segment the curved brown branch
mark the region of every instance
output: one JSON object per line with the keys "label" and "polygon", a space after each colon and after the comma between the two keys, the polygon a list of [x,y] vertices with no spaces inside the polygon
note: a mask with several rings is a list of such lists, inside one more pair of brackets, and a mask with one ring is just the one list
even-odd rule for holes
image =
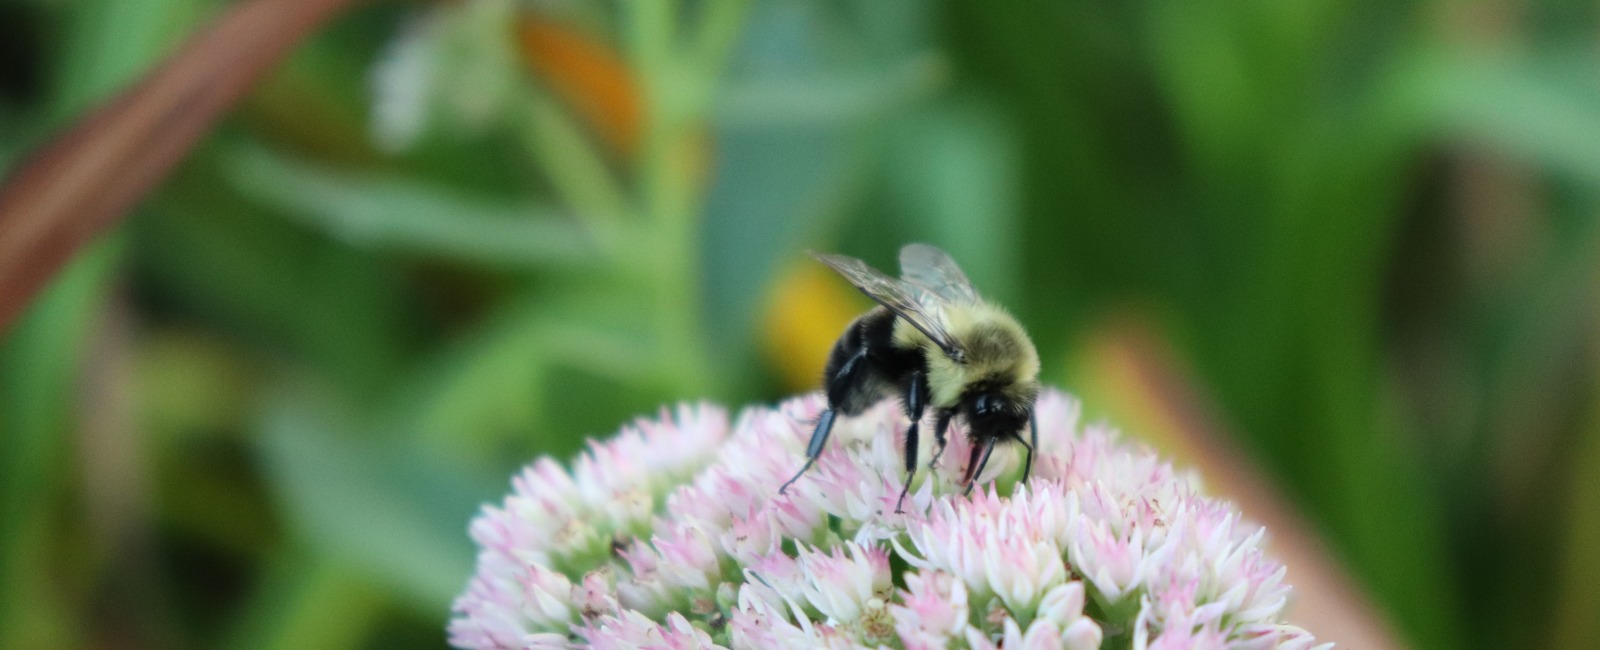
{"label": "curved brown branch", "polygon": [[4,333],[33,297],[81,246],[119,221],[137,201],[165,177],[226,110],[235,104],[253,82],[303,37],[355,2],[351,0],[242,0],[153,71],[34,154],[0,186],[0,334]]}

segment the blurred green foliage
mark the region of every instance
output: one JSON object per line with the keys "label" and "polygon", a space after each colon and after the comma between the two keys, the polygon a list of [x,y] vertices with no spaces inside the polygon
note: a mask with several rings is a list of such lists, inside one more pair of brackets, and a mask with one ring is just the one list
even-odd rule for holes
{"label": "blurred green foliage", "polygon": [[[806,247],[854,253],[886,269],[902,241],[928,240],[949,249],[987,293],[1015,309],[1037,337],[1049,382],[1062,382],[1084,331],[1130,311],[1156,324],[1193,364],[1225,423],[1307,513],[1412,644],[1422,648],[1591,647],[1599,636],[1595,314],[1600,260],[1600,96],[1595,7],[1575,3],[1022,0],[1018,4],[756,0],[638,3],[469,1],[444,4],[373,3],[328,26],[275,72],[112,237],[84,251],[0,342],[0,647],[426,647],[440,645],[449,602],[472,567],[466,522],[534,454],[571,455],[583,440],[678,399],[775,400],[783,391],[756,332],[780,276]],[[222,5],[208,0],[0,0],[0,169],[150,66]],[[639,96],[636,149],[610,143],[574,92],[527,62],[517,32],[531,20],[553,25],[616,57]],[[374,109],[374,70],[406,51],[435,65],[432,86],[394,86]],[[373,123],[397,109],[401,136]]]}

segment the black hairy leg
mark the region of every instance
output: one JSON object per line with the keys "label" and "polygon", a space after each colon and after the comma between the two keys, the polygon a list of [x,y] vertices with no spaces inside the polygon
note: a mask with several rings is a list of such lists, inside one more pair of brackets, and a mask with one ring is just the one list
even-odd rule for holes
{"label": "black hairy leg", "polygon": [[952,409],[940,409],[937,413],[937,419],[934,432],[936,445],[934,453],[929,463],[929,469],[935,468],[946,447],[947,439],[946,434],[956,411]]}
{"label": "black hairy leg", "polygon": [[1031,442],[1023,439],[1019,433],[1014,433],[1012,437],[1017,442],[1025,448],[1026,452],[1024,471],[1019,482],[1026,484],[1031,475],[1031,470],[1034,458],[1034,454],[1038,443],[1038,427],[1036,414],[1030,413],[1030,438]]}
{"label": "black hairy leg", "polygon": [[831,432],[836,413],[835,409],[829,408],[822,411],[807,448],[807,460],[799,471],[779,488],[779,494],[785,494],[788,487],[801,477],[806,471],[810,469],[820,455]]}
{"label": "black hairy leg", "polygon": [[1038,446],[1039,427],[1036,412],[1030,411],[1029,415],[1030,421],[1030,443],[1027,447],[1027,458],[1024,473],[1021,480],[1026,483],[1031,476],[1031,471],[1034,458],[1034,454]]}
{"label": "black hairy leg", "polygon": [[906,435],[904,458],[907,476],[896,506],[896,513],[903,513],[903,501],[911,486],[915,473],[918,450],[919,428],[929,395],[926,373],[922,371],[914,371],[906,383],[904,403],[910,422]]}

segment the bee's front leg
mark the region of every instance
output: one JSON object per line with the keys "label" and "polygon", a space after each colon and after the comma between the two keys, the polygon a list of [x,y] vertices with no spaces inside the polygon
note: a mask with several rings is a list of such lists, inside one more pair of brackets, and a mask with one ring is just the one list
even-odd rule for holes
{"label": "bee's front leg", "polygon": [[1036,412],[1030,410],[1029,414],[1030,426],[1030,436],[1031,444],[1027,444],[1027,460],[1025,466],[1025,470],[1022,479],[1024,483],[1031,477],[1031,473],[1035,452],[1038,447],[1038,439],[1039,429],[1038,420]]}
{"label": "bee's front leg", "polygon": [[939,460],[946,447],[947,440],[946,436],[948,428],[955,414],[955,409],[942,409],[938,411],[938,417],[935,428],[935,436],[936,448],[929,465],[930,470],[936,468]]}
{"label": "bee's front leg", "polygon": [[1035,450],[1038,442],[1037,418],[1030,413],[1030,436],[1031,442],[1022,438],[1020,432],[1014,432],[1010,437],[1025,448],[1025,460],[1024,469],[1019,483],[1026,484],[1031,476]]}

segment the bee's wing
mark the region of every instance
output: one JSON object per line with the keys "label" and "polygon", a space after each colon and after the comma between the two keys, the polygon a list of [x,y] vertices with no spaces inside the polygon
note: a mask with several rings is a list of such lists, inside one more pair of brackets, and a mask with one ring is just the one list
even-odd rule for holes
{"label": "bee's wing", "polygon": [[811,252],[811,255],[840,274],[865,294],[919,330],[943,350],[947,356],[959,362],[965,359],[964,351],[945,326],[940,305],[945,301],[929,290],[913,284],[890,278],[858,259],[846,256]]}
{"label": "bee's wing", "polygon": [[971,304],[979,301],[979,296],[964,273],[952,258],[941,250],[930,245],[917,243],[904,246],[899,255],[903,280],[919,286],[947,301],[956,304]]}

